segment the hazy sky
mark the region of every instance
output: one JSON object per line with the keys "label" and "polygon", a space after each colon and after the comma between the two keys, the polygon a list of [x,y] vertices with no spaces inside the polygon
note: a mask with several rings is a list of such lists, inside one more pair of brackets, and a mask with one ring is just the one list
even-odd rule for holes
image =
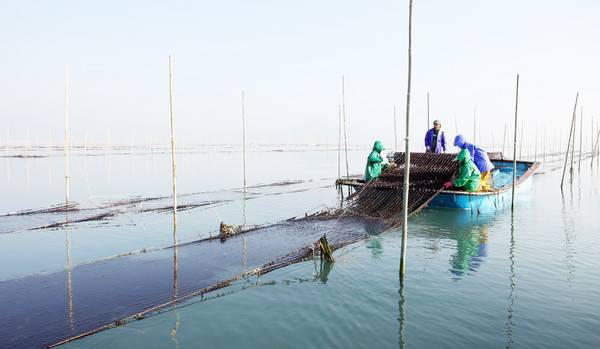
{"label": "hazy sky", "polygon": [[[362,1],[227,1],[0,1],[0,143],[5,141],[8,128],[12,140],[24,140],[28,129],[32,141],[46,142],[50,133],[59,142],[64,132],[65,66],[69,66],[69,127],[72,140],[83,141],[87,130],[90,141],[105,141],[109,132],[112,140],[169,141],[170,133],[168,55],[173,55],[175,133],[180,142],[240,142],[242,134],[242,90],[246,95],[247,138],[251,142],[338,142],[338,107],[342,102],[342,74],[345,78],[348,142],[370,144],[376,139],[393,146],[393,107],[397,109],[399,144],[404,136],[407,78],[408,0]],[[600,121],[600,2],[596,0],[528,0],[482,1],[414,0],[412,121],[411,142],[420,143],[428,126],[426,96],[430,93],[431,120],[440,119],[449,139],[459,132],[472,138],[474,108],[476,104],[479,143],[489,143],[493,130],[496,144],[501,142],[505,124],[512,128],[514,113],[516,74],[520,74],[519,116],[524,119],[526,132],[533,135],[537,123],[541,135],[544,125],[548,138],[566,137],[577,91],[584,109],[584,134],[589,140],[592,114]]]}

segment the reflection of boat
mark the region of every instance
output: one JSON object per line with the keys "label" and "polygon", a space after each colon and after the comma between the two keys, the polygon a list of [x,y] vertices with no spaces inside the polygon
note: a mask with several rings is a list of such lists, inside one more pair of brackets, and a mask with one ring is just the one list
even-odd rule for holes
{"label": "reflection of boat", "polygon": [[[428,206],[476,210],[491,210],[499,208],[511,202],[512,188],[513,161],[502,159],[500,153],[489,153],[495,168],[492,172],[493,189],[489,191],[472,192],[468,192],[461,190],[442,190],[429,202]],[[516,168],[517,174],[515,192],[517,193],[531,188],[532,179],[533,175],[542,163],[538,162],[517,161]],[[347,179],[338,179],[335,186],[348,186],[357,190],[364,185],[364,180],[353,178]]]}
{"label": "reflection of boat", "polygon": [[[511,202],[512,190],[513,162],[510,160],[491,160],[495,167],[492,173],[493,183],[493,189],[485,192],[470,192],[455,190],[442,190],[437,196],[433,198],[429,204],[432,207],[442,207],[477,210],[486,210],[499,208]],[[541,162],[535,162],[517,161],[516,167],[517,175],[515,186],[515,194],[531,188],[533,175],[540,166]]]}

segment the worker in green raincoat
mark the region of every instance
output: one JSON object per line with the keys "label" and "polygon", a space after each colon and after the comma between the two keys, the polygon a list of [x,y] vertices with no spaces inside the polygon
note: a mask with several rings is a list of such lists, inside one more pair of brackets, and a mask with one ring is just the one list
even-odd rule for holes
{"label": "worker in green raincoat", "polygon": [[385,149],[383,145],[378,139],[374,144],[373,149],[369,156],[368,156],[365,174],[365,183],[380,176],[383,170],[387,169],[388,164],[382,164],[383,160],[381,155],[381,151]]}
{"label": "worker in green raincoat", "polygon": [[478,191],[481,178],[481,174],[479,170],[475,164],[472,160],[468,149],[462,149],[458,154],[457,159],[461,165],[459,171],[458,176],[451,181],[444,184],[444,187],[447,188],[451,186],[473,192]]}

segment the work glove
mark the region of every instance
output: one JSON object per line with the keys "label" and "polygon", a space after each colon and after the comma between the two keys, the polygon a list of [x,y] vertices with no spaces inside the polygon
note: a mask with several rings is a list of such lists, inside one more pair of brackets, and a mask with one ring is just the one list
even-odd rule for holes
{"label": "work glove", "polygon": [[444,188],[446,189],[453,185],[451,181],[449,182],[447,182],[443,184]]}

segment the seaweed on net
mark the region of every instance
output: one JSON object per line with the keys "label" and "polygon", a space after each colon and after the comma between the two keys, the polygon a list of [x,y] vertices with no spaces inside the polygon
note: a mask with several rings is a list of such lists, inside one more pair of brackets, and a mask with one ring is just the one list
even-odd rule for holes
{"label": "seaweed on net", "polygon": [[[388,167],[377,180],[370,181],[357,191],[348,197],[340,209],[320,212],[313,214],[313,218],[338,217],[345,215],[352,215],[382,219],[397,224],[401,223],[401,215],[404,208],[403,204],[405,165],[405,153],[396,153],[393,167]],[[411,153],[410,160],[410,170],[409,175],[410,183],[408,199],[408,215],[414,214],[426,206],[443,188],[443,184],[451,179],[458,170],[459,166],[458,162],[454,161],[456,154]]]}
{"label": "seaweed on net", "polygon": [[[60,272],[36,275],[0,282],[0,290],[5,300],[0,306],[0,347],[10,347],[22,345],[31,347],[56,346],[160,311],[181,302],[227,286],[252,275],[258,276],[302,260],[326,249],[324,259],[331,258],[331,251],[388,231],[399,225],[403,206],[404,154],[398,152],[394,167],[387,169],[379,179],[370,182],[348,197],[340,209],[326,209],[299,219],[292,219],[268,226],[240,229],[224,240],[218,236],[172,247],[66,268]],[[452,161],[455,156],[450,154],[411,154],[410,174],[409,215],[418,212],[437,194],[457,170],[459,164]],[[46,314],[32,321],[36,314]]]}

